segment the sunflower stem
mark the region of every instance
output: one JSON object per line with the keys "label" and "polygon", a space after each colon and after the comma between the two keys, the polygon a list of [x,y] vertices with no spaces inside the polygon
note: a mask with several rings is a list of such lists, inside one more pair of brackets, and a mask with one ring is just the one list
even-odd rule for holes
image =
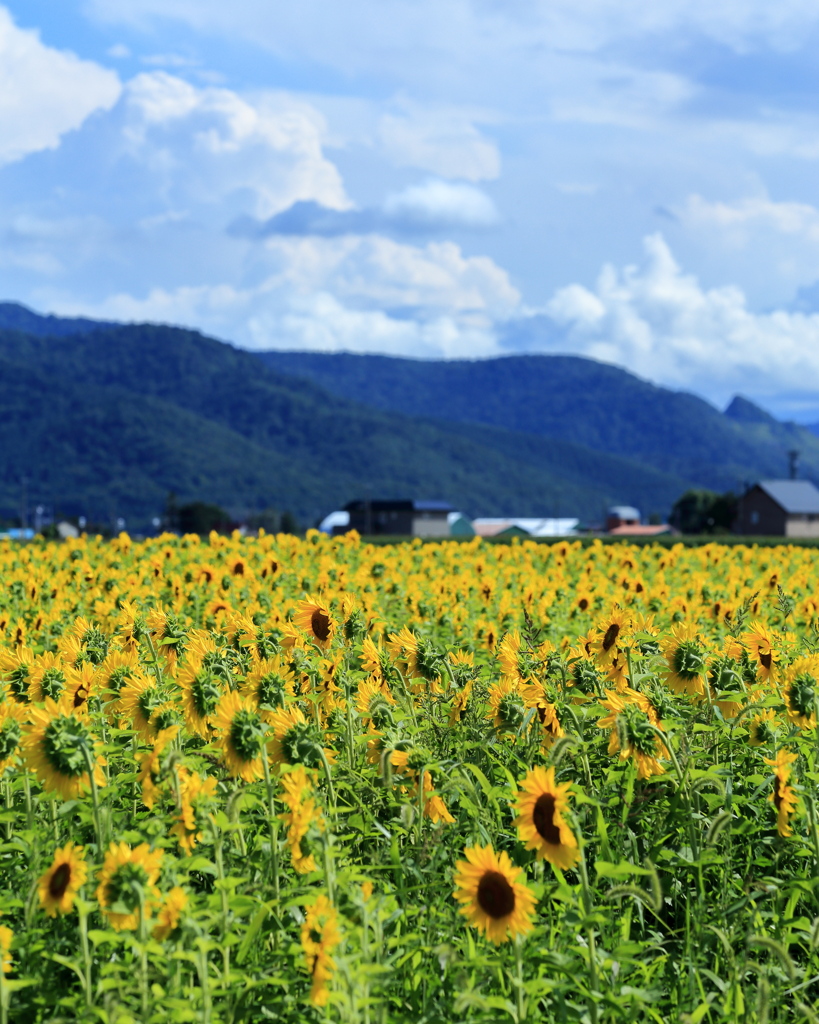
{"label": "sunflower stem", "polygon": [[278,820],[275,815],[274,797],[266,744],[262,743],[262,755],[265,783],[267,795],[267,811],[270,841],[270,869],[273,881],[274,892],[277,905],[280,898],[279,864],[278,853]]}
{"label": "sunflower stem", "polygon": [[523,945],[521,936],[516,933],[515,940],[515,949],[516,975],[515,979],[517,1020],[518,1024],[526,1019],[526,1012],[527,1008],[524,994],[523,971],[522,944]]}
{"label": "sunflower stem", "polygon": [[336,798],[332,780],[331,769],[325,753],[322,747],[316,743],[315,748],[322,763],[327,784],[330,803],[332,809],[334,823],[336,814]]}
{"label": "sunflower stem", "polygon": [[229,907],[228,894],[224,884],[225,878],[223,856],[223,834],[220,830],[216,844],[215,855],[217,870],[217,877],[220,884],[220,894],[222,914],[222,943],[223,965],[223,983],[225,988],[229,987],[230,965],[230,948],[227,942],[229,921]]}
{"label": "sunflower stem", "polygon": [[5,964],[3,963],[0,967],[0,1024],[8,1024],[9,995],[10,995],[4,970]]}
{"label": "sunflower stem", "polygon": [[93,755],[87,744],[83,744],[82,748],[86,763],[91,788],[93,812],[96,834],[98,854],[101,856],[103,851],[103,834],[101,820],[99,795],[97,783],[95,777],[95,767],[93,763]]}
{"label": "sunflower stem", "polygon": [[49,800],[49,813],[54,835],[55,844],[59,845],[59,832],[56,809],[56,800]]}
{"label": "sunflower stem", "polygon": [[161,669],[159,662],[157,651],[150,633],[146,628],[144,636],[149,648],[153,661],[154,672],[158,686],[162,687],[163,682]]}
{"label": "sunflower stem", "polygon": [[141,885],[137,885],[139,897],[139,936],[140,958],[140,991],[142,1016],[144,1021],[149,1020],[149,996],[147,950],[147,928],[144,890]]}
{"label": "sunflower stem", "polygon": [[[590,984],[589,1011],[591,1024],[597,1024],[598,1020],[596,997],[598,986],[596,955],[596,945],[594,927],[589,923],[586,930],[588,949],[589,980]],[[593,904],[586,863],[585,855],[581,842],[580,849],[580,858],[578,866],[581,882],[581,888],[584,910],[587,917],[591,915],[593,908]]]}
{"label": "sunflower stem", "polygon": [[202,1024],[210,1024],[211,1016],[211,1005],[209,983],[209,970],[207,953],[204,940],[200,938],[199,951],[199,955],[197,961],[197,966],[202,994]]}
{"label": "sunflower stem", "polygon": [[322,837],[322,856],[325,878],[329,901],[334,904],[334,879],[332,857],[330,846],[331,837],[325,832]]}
{"label": "sunflower stem", "polygon": [[84,969],[86,996],[89,1007],[93,1007],[94,1000],[93,995],[91,958],[88,937],[87,917],[91,906],[81,899],[77,899],[79,919],[79,926]]}
{"label": "sunflower stem", "polygon": [[28,771],[25,768],[23,772],[25,801],[26,809],[27,829],[32,829],[34,823],[30,779]]}

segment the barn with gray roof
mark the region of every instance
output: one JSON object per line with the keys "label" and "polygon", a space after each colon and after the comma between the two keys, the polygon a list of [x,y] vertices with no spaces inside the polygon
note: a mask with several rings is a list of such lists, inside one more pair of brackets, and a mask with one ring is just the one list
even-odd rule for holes
{"label": "barn with gray roof", "polygon": [[796,538],[819,537],[819,490],[811,481],[786,479],[761,481],[755,484],[739,499],[734,527],[736,533],[751,535],[780,536]]}

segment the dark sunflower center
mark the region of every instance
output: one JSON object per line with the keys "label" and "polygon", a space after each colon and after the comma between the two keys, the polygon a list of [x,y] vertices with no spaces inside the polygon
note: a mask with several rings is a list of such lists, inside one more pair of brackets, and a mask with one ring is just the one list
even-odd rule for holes
{"label": "dark sunflower center", "polygon": [[61,863],[52,874],[49,883],[48,888],[50,896],[55,899],[61,899],[67,890],[71,876],[71,869],[69,863]]}
{"label": "dark sunflower center", "polygon": [[583,597],[578,601],[578,607],[581,611],[585,611],[589,606],[589,602],[587,598]]}
{"label": "dark sunflower center", "polygon": [[770,670],[772,663],[772,653],[773,652],[769,651],[766,653],[759,652],[759,660],[762,665],[766,670]]}
{"label": "dark sunflower center", "polygon": [[616,623],[612,623],[608,628],[604,636],[602,644],[603,650],[607,652],[616,642],[620,632],[620,625]]}
{"label": "dark sunflower center", "polygon": [[782,803],[784,794],[781,780],[777,777],[774,778],[774,787],[773,800],[775,807],[779,810]]}
{"label": "dark sunflower center", "polygon": [[77,688],[74,694],[73,701],[73,706],[75,709],[83,706],[87,701],[89,694],[88,690],[84,685]]}
{"label": "dark sunflower center", "polygon": [[230,727],[230,743],[236,755],[243,761],[251,761],[260,755],[264,736],[264,728],[258,717],[253,713],[241,708],[235,715]]}
{"label": "dark sunflower center", "polygon": [[482,910],[493,919],[498,920],[511,914],[515,908],[515,895],[514,890],[504,875],[497,871],[486,871],[478,884],[477,895],[477,901]]}
{"label": "dark sunflower center", "polygon": [[329,616],[319,609],[315,609],[312,614],[311,619],[311,630],[314,636],[321,642],[326,642],[330,634],[330,621]]}
{"label": "dark sunflower center", "polygon": [[537,799],[533,811],[533,823],[540,836],[548,843],[555,845],[560,845],[561,841],[560,829],[554,824],[555,804],[555,799],[553,795],[544,793]]}

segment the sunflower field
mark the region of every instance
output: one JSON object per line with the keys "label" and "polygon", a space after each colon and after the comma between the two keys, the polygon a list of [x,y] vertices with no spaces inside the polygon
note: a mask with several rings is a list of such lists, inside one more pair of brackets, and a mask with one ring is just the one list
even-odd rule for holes
{"label": "sunflower field", "polygon": [[360,1022],[366,1024],[477,1022],[816,1022],[819,1013],[819,550],[803,547],[454,542],[369,545],[353,533],[333,540],[312,531],[305,536],[127,538],[0,544],[0,1022]]}

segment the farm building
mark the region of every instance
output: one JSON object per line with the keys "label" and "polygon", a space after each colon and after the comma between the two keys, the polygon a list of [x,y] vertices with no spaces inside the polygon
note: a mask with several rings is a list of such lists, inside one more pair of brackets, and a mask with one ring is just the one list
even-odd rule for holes
{"label": "farm building", "polygon": [[379,500],[360,499],[348,503],[343,510],[332,513],[322,522],[320,529],[336,534],[354,529],[363,535],[408,535],[422,537],[441,537],[450,535],[451,514],[456,512],[449,503],[441,501]]}
{"label": "farm building", "polygon": [[739,500],[733,528],[735,533],[753,535],[800,537],[819,537],[819,490],[811,481],[786,479],[761,481],[751,486]]}

